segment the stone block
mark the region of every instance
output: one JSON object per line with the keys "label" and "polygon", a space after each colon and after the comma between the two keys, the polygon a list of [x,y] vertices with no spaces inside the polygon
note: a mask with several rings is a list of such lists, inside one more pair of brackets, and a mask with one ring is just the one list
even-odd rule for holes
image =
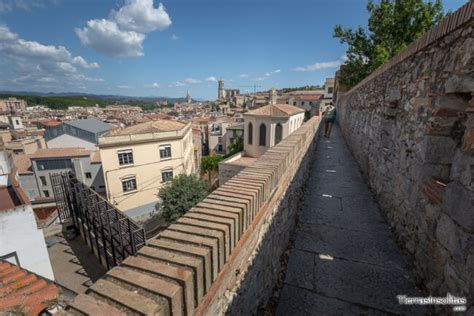
{"label": "stone block", "polygon": [[180,286],[172,282],[145,274],[131,269],[120,267],[116,267],[107,273],[107,275],[150,293],[152,293],[168,300],[170,304],[170,314],[174,316],[180,316],[184,315],[184,311],[183,292]]}
{"label": "stone block", "polygon": [[168,306],[164,305],[167,303],[159,303],[152,299],[141,294],[137,293],[137,291],[131,291],[108,280],[101,279],[90,287],[90,291],[94,292],[101,296],[109,299],[125,306],[136,313],[148,315],[166,315]]}
{"label": "stone block", "polygon": [[445,201],[443,205],[444,212],[450,216],[456,223],[468,231],[474,234],[474,192],[469,190],[465,187],[461,185],[457,182],[453,182],[448,184],[446,188]]}
{"label": "stone block", "polygon": [[425,159],[425,163],[444,164],[451,164],[456,148],[456,144],[452,138],[448,137],[435,136],[427,135],[424,141],[425,153],[424,157]]}
{"label": "stone block", "polygon": [[396,108],[399,104],[401,99],[401,91],[399,87],[390,87],[388,92],[387,101],[390,107]]}
{"label": "stone block", "polygon": [[445,87],[445,92],[448,93],[474,93],[474,77],[468,75],[464,76],[456,75],[452,75],[447,81]]}
{"label": "stone block", "polygon": [[442,214],[437,224],[436,229],[436,237],[439,243],[447,249],[451,251],[455,249],[459,248],[458,239],[457,241],[456,232],[457,228],[453,220],[446,215]]}
{"label": "stone block", "polygon": [[464,112],[468,106],[468,102],[463,98],[461,98],[455,95],[443,95],[435,98],[434,102],[434,106],[435,110],[440,109],[444,109],[444,111],[451,111],[451,114],[457,115],[457,112]]}

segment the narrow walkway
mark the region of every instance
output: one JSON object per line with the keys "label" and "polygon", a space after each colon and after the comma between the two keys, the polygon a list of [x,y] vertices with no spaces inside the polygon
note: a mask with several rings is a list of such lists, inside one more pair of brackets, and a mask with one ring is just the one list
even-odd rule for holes
{"label": "narrow walkway", "polygon": [[277,315],[363,315],[424,314],[424,309],[419,306],[403,306],[398,304],[397,295],[421,296],[414,283],[412,274],[405,264],[391,232],[361,175],[359,169],[342,136],[336,125],[330,139],[320,138],[316,155],[308,182],[308,187],[303,206],[298,215],[298,222],[288,264],[286,277],[277,308]]}

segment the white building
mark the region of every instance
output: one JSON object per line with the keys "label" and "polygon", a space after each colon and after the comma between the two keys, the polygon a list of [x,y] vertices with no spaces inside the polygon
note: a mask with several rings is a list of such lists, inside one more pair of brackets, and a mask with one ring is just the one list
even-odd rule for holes
{"label": "white building", "polygon": [[0,184],[0,258],[33,272],[50,280],[55,280],[42,230],[38,229],[32,207],[27,197],[20,187],[14,175],[11,174],[6,179],[3,175],[2,178],[7,181]]}
{"label": "white building", "polygon": [[275,90],[273,90],[270,99],[270,104],[248,112],[244,114],[244,151],[238,154],[234,155],[219,163],[219,184],[221,185],[246,167],[251,165],[270,148],[274,146],[297,130],[304,123],[304,110],[298,107],[287,104],[275,104],[277,99]]}

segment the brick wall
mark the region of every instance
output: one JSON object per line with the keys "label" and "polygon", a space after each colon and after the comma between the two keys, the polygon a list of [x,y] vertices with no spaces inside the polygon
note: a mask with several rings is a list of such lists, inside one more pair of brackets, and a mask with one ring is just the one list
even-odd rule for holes
{"label": "brick wall", "polygon": [[399,54],[338,99],[337,105],[339,122],[347,142],[394,229],[400,243],[414,261],[417,274],[429,293],[445,296],[447,292],[459,296],[467,296],[469,305],[474,303],[474,81],[474,1],[470,2],[452,14]]}
{"label": "brick wall", "polygon": [[211,194],[139,251],[138,256],[126,258],[121,265],[110,270],[105,276],[90,287],[86,294],[78,295],[68,307],[66,313],[107,314],[134,313],[168,315],[223,314],[227,312],[248,314],[256,312],[258,306],[265,303],[271,295],[278,276],[280,257],[287,245],[290,231],[294,224],[296,201],[301,190],[301,181],[314,150],[320,120],[316,116],[258,159],[251,167],[247,167]]}

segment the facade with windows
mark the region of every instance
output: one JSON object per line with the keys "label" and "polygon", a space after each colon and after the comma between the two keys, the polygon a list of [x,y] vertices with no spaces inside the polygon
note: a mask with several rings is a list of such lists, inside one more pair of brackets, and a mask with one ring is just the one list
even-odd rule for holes
{"label": "facade with windows", "polygon": [[135,218],[146,217],[155,210],[155,206],[159,199],[159,190],[164,184],[178,174],[191,174],[195,172],[193,137],[191,123],[159,119],[152,121],[113,130],[99,138],[99,146],[106,186],[108,200],[128,215]]}
{"label": "facade with windows", "polygon": [[[50,176],[52,174],[63,172],[72,172],[79,181],[90,187],[97,192],[101,194],[105,194],[105,184],[100,160],[94,159],[95,153],[83,148],[51,148],[47,149],[41,149],[29,156],[31,163],[31,169],[36,181],[38,196],[32,197],[27,193],[31,200],[39,199],[54,199]],[[28,185],[27,192],[30,190]]]}

